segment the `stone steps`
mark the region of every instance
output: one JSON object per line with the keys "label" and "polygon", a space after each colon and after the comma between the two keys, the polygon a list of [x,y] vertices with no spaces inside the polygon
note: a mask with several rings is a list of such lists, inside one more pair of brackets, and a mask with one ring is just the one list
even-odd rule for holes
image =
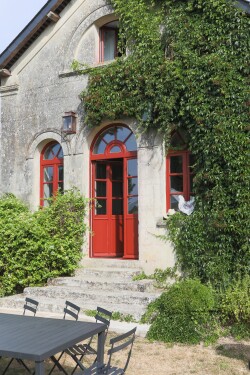
{"label": "stone steps", "polygon": [[[76,298],[74,299],[68,299],[72,302],[81,307],[81,314],[85,314],[89,310],[96,310],[97,306],[100,306],[110,311],[115,312],[119,312],[125,315],[131,315],[138,322],[145,311],[145,306],[137,303],[136,309],[132,309],[131,305],[118,303],[114,302],[106,302],[99,303],[99,301],[82,299],[80,298]],[[43,315],[46,311],[49,314],[53,313],[59,316],[63,317],[63,310],[65,306],[65,299],[61,298],[51,298],[41,297],[31,294],[30,297],[39,300],[39,306],[37,314],[38,316],[42,313]],[[22,311],[25,297],[28,295],[24,294],[19,294],[18,297],[7,300],[5,297],[0,299],[0,312],[2,309],[6,309],[6,305],[10,309],[18,310],[19,312]]]}
{"label": "stone steps", "polygon": [[125,315],[131,315],[138,321],[145,311],[148,304],[160,295],[160,292],[154,288],[152,280],[139,280],[133,281],[133,276],[141,272],[139,261],[128,261],[100,259],[88,259],[86,263],[86,267],[78,269],[73,277],[61,277],[53,279],[49,279],[47,285],[43,287],[27,287],[22,294],[9,297],[0,298],[0,308],[22,309],[25,297],[28,296],[39,301],[39,312],[62,313],[66,299],[80,306],[83,313],[87,310],[95,310],[98,305],[114,312],[119,312]]}
{"label": "stone steps", "polygon": [[84,277],[84,276],[95,277],[100,277],[106,279],[111,277],[114,278],[121,278],[126,280],[130,280],[134,277],[133,276],[137,275],[141,273],[141,269],[133,268],[129,268],[99,267],[91,267],[87,268],[81,268],[76,271],[75,276]]}
{"label": "stone steps", "polygon": [[81,288],[84,290],[88,290],[92,288],[96,288],[99,290],[106,290],[110,291],[117,290],[123,290],[143,292],[149,292],[155,290],[153,285],[152,280],[144,280],[132,281],[130,280],[126,281],[122,277],[115,280],[110,279],[106,279],[98,280],[95,276],[87,277],[82,276],[82,277],[78,276],[74,277],[61,277],[54,279],[49,279],[47,284],[50,286],[65,286],[77,288]]}

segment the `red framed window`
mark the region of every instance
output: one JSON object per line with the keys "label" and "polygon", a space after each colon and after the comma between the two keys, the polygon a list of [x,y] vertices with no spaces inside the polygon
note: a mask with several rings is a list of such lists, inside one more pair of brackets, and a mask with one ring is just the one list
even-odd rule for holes
{"label": "red framed window", "polygon": [[184,142],[182,137],[178,133],[174,133],[171,139],[171,148],[179,148],[179,150],[170,150],[167,156],[166,161],[166,205],[167,210],[172,209],[178,210],[179,197],[182,196],[184,197],[185,201],[189,201],[193,195],[193,182],[194,172],[193,168],[194,162],[194,156],[187,150],[180,149],[186,146]]}
{"label": "red framed window", "polygon": [[64,181],[63,158],[63,153],[62,148],[60,144],[56,142],[52,142],[47,144],[42,151],[40,161],[40,206],[48,206],[50,202],[49,199],[55,195],[58,190],[63,191],[64,187]]}
{"label": "red framed window", "polygon": [[99,62],[102,62],[114,60],[118,55],[118,51],[117,47],[118,43],[118,39],[119,21],[116,20],[106,24],[100,28],[100,41]]}

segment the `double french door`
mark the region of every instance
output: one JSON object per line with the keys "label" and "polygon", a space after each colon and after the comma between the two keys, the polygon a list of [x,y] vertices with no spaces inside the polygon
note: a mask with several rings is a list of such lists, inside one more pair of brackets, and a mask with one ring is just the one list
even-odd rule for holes
{"label": "double french door", "polygon": [[97,257],[114,257],[132,259],[138,259],[138,187],[137,164],[137,158],[116,158],[118,159],[98,160],[92,162],[92,196],[94,199],[94,206],[92,212],[92,256]]}

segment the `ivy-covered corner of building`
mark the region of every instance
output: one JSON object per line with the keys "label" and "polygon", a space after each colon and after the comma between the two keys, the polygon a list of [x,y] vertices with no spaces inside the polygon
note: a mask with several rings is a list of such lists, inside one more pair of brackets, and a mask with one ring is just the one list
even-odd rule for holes
{"label": "ivy-covered corner of building", "polygon": [[249,214],[250,210],[249,197],[250,176],[249,153],[249,107],[250,103],[249,90],[250,16],[229,0],[110,0],[119,19],[120,30],[119,47],[122,56],[109,65],[88,70],[89,82],[87,91],[82,93],[87,124],[94,126],[104,119],[114,120],[123,116],[136,118],[142,130],[154,128],[163,134],[166,140],[166,150],[170,133],[176,129],[182,129],[188,135],[189,149],[196,158],[195,169],[195,183],[196,205],[194,213],[187,217],[180,214],[174,215],[169,222],[170,236],[174,243],[177,257],[184,272],[189,276],[198,277],[204,282],[210,281],[215,285],[226,283],[234,277],[240,277],[250,272]]}

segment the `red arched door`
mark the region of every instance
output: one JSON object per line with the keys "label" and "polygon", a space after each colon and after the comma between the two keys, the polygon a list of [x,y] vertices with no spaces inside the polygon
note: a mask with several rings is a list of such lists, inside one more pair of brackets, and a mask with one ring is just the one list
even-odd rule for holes
{"label": "red arched door", "polygon": [[137,164],[137,149],[135,137],[131,130],[127,127],[119,125],[114,125],[104,129],[95,139],[91,147],[92,193],[92,198],[95,199],[92,212],[92,251],[91,255],[94,257],[118,257],[130,259],[138,259],[138,187]]}

